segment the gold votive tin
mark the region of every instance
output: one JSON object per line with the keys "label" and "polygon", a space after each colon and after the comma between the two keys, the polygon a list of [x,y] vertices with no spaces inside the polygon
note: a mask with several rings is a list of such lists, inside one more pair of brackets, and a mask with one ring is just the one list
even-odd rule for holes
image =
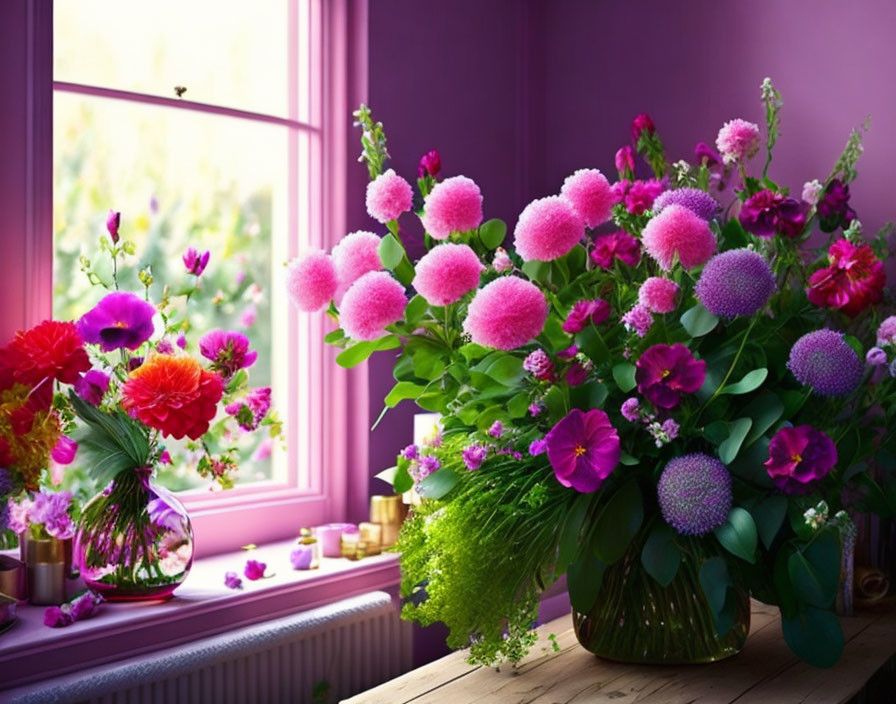
{"label": "gold votive tin", "polygon": [[370,500],[370,522],[382,524],[399,524],[403,521],[401,497],[397,495],[373,495]]}
{"label": "gold votive tin", "polygon": [[58,605],[66,602],[66,582],[70,569],[66,564],[67,555],[71,554],[71,539],[63,540],[55,538],[35,539],[26,532],[20,535],[26,565],[29,602],[36,605]]}
{"label": "gold votive tin", "polygon": [[22,601],[26,600],[28,595],[27,588],[27,572],[25,563],[10,556],[4,555],[0,555],[0,593],[4,594],[17,601]]}
{"label": "gold votive tin", "polygon": [[359,524],[359,530],[360,540],[366,542],[366,555],[376,555],[381,553],[382,539],[382,524],[371,522],[363,522]]}

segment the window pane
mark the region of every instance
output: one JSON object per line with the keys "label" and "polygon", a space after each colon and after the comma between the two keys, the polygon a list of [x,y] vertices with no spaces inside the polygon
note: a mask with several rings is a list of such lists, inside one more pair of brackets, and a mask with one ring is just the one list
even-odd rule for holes
{"label": "window pane", "polygon": [[[188,352],[198,356],[198,337],[214,327],[244,331],[260,354],[249,372],[252,386],[272,386],[276,406],[284,421],[287,409],[285,365],[271,364],[272,350],[285,345],[287,308],[280,291],[269,283],[280,278],[288,240],[287,159],[288,130],[280,126],[188,111],[57,92],[54,103],[54,206],[55,212],[54,315],[66,320],[80,317],[106,292],[102,287],[92,286],[80,268],[79,257],[86,256],[102,279],[111,281],[111,264],[97,244],[106,235],[105,218],[109,208],[122,211],[121,236],[136,243],[137,256],[129,257],[119,272],[123,290],[142,291],[136,272],[149,264],[155,281],[150,295],[157,303],[167,283],[178,311],[187,310],[192,326],[187,334]],[[286,481],[282,452],[275,446],[274,459],[254,460],[263,432],[233,438],[240,448],[239,484],[267,479]],[[184,296],[176,296],[190,281],[180,257],[188,246],[212,252],[209,264],[201,279],[200,290],[185,309]],[[200,485],[189,452],[180,452],[180,461],[164,472],[163,481],[176,490]]]}
{"label": "window pane", "polygon": [[[251,3],[240,0],[155,0],[148,2],[113,0],[54,0],[54,79],[175,98],[174,86],[187,87],[183,99],[298,119],[307,120],[307,94],[298,96],[290,116],[289,0],[267,0]],[[307,56],[310,37],[307,27],[312,18],[303,1],[297,9],[295,57]],[[298,65],[294,67],[292,79],[297,84]]]}

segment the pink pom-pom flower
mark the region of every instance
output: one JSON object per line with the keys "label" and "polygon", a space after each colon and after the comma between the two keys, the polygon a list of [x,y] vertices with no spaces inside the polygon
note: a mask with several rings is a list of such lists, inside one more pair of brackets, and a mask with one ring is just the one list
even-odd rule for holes
{"label": "pink pom-pom flower", "polygon": [[378,250],[381,239],[378,235],[367,231],[357,231],[348,234],[332,249],[331,256],[335,267],[339,285],[335,298],[338,303],[347,289],[358,279],[365,274],[383,269]]}
{"label": "pink pom-pom flower", "polygon": [[335,296],[338,286],[338,279],[335,266],[329,256],[320,250],[310,252],[294,260],[289,265],[286,276],[286,287],[289,298],[301,311],[308,312],[318,311],[325,307]]}
{"label": "pink pom-pom flower", "polygon": [[520,215],[514,233],[514,243],[517,253],[526,261],[550,261],[566,255],[584,236],[585,223],[570,201],[560,196],[550,196],[530,202]]}
{"label": "pink pom-pom flower", "polygon": [[483,218],[482,205],[483,200],[478,185],[472,180],[464,176],[455,176],[436,184],[424,201],[424,213],[422,220],[426,232],[436,239],[447,239],[452,232],[463,232],[475,229],[481,224]]}
{"label": "pink pom-pom flower", "polygon": [[649,255],[658,262],[661,268],[667,271],[671,269],[676,258],[685,269],[691,269],[707,262],[716,251],[717,243],[708,223],[688,209],[679,205],[670,205],[648,222],[642,233],[642,244]]}
{"label": "pink pom-pom flower", "polygon": [[745,161],[755,155],[759,149],[760,143],[760,134],[758,125],[738,118],[725,123],[718,133],[716,145],[726,164]]}
{"label": "pink pom-pom flower", "polygon": [[638,293],[639,303],[653,313],[663,314],[673,312],[677,306],[676,298],[679,291],[679,285],[671,280],[660,277],[650,277],[642,283]]}
{"label": "pink pom-pom flower", "polygon": [[534,284],[515,276],[505,276],[491,282],[478,291],[469,306],[467,317],[464,322],[464,329],[475,343],[503,350],[511,350],[523,345],[540,334],[547,319],[548,307],[543,293]]}
{"label": "pink pom-pom flower", "polygon": [[412,210],[413,192],[411,185],[390,168],[368,184],[366,194],[366,204],[367,210],[371,217],[382,223],[397,219],[402,213]]}
{"label": "pink pom-pom flower", "polygon": [[340,311],[340,323],[346,335],[354,340],[365,341],[374,340],[386,334],[385,327],[402,319],[407,302],[403,287],[386,272],[370,272],[358,279],[345,294]]}
{"label": "pink pom-pom flower", "polygon": [[594,228],[608,221],[612,214],[612,207],[615,201],[610,184],[606,177],[597,169],[581,169],[566,178],[561,189],[561,195],[569,201],[584,221],[587,228]]}
{"label": "pink pom-pom flower", "polygon": [[465,244],[444,243],[434,248],[420,259],[415,268],[414,288],[431,305],[444,306],[457,302],[468,292],[478,287],[481,274],[485,269],[475,252]]}

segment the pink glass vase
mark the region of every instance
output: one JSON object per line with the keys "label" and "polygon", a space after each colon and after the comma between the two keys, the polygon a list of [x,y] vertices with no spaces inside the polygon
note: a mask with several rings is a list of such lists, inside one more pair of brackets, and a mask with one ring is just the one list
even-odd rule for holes
{"label": "pink glass vase", "polygon": [[143,469],[122,471],[105,490],[93,498],[84,508],[75,539],[74,557],[84,583],[110,601],[167,600],[187,576],[192,566],[194,547],[192,526],[184,506],[169,492],[152,482],[151,469]]}

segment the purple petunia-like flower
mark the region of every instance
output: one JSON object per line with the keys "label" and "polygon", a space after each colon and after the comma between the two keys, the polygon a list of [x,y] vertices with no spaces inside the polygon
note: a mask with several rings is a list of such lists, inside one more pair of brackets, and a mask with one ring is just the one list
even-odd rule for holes
{"label": "purple petunia-like flower", "polygon": [[99,370],[92,369],[83,374],[74,384],[75,391],[80,398],[86,402],[94,406],[98,406],[108,389],[110,381],[109,375]]}
{"label": "purple petunia-like flower", "polygon": [[243,588],[242,580],[237,573],[232,571],[225,572],[224,582],[225,586],[230,589],[238,590]]}
{"label": "purple petunia-like flower", "polygon": [[776,281],[770,266],[763,256],[757,252],[744,248],[726,251],[713,257],[704,267],[695,289],[695,295],[707,310],[715,314],[729,319],[738,316],[750,316],[760,311],[768,301],[776,289]]}
{"label": "purple petunia-like flower", "polygon": [[673,345],[657,344],[647,349],[636,362],[636,379],[638,391],[657,407],[669,409],[677,406],[681,399],[682,393],[694,393],[702,386],[706,375],[706,361],[696,360],[688,348],[679,342]]}
{"label": "purple petunia-like flower", "polygon": [[132,293],[126,292],[114,292],[107,295],[91,310],[80,319],[77,324],[78,330],[85,342],[99,344],[102,351],[108,352],[123,348],[134,350],[151,337],[154,331],[152,319],[156,312],[153,306]]}
{"label": "purple petunia-like flower", "polygon": [[778,488],[785,494],[800,494],[807,493],[812,489],[815,482],[823,478],[836,464],[838,455],[835,444],[829,436],[809,425],[803,425],[794,427],[785,427],[778,431],[771,441],[769,447],[769,459],[764,463],[767,473]]}
{"label": "purple petunia-like flower", "polygon": [[657,485],[658,500],[664,520],[682,535],[702,535],[715,529],[725,522],[732,505],[732,478],[725,465],[715,458],[700,452],[672,459],[663,470]]}
{"label": "purple petunia-like flower", "polygon": [[531,442],[529,447],[528,452],[530,456],[538,456],[545,453],[547,450],[547,442],[545,438],[539,438]]}
{"label": "purple petunia-like flower", "polygon": [[462,458],[464,463],[468,470],[473,471],[479,468],[485,460],[487,455],[487,447],[479,444],[472,444],[462,450]]}
{"label": "purple petunia-like flower", "polygon": [[706,221],[712,220],[721,208],[720,204],[706,192],[698,188],[680,188],[673,190],[665,191],[657,197],[653,204],[653,209],[657,214],[670,205],[680,205],[686,208]]}
{"label": "purple petunia-like flower", "polygon": [[887,353],[879,347],[872,347],[866,355],[866,361],[869,366],[878,366],[886,364],[888,360]]}
{"label": "purple petunia-like flower", "polygon": [[202,356],[212,361],[212,369],[219,372],[227,379],[233,376],[238,370],[251,366],[256,360],[258,355],[257,351],[249,350],[249,339],[243,334],[233,331],[226,331],[215,329],[204,335],[199,341],[199,346]]}
{"label": "purple petunia-like flower", "polygon": [[760,237],[773,237],[776,233],[792,238],[799,236],[805,225],[805,215],[802,205],[797,201],[766,189],[758,192],[746,200],[742,206],[739,219],[745,230]]}
{"label": "purple petunia-like flower", "polygon": [[593,300],[581,300],[576,302],[562,325],[562,329],[569,334],[576,334],[585,328],[589,323],[596,326],[606,321],[610,314],[610,304],[602,299],[597,299]]}
{"label": "purple petunia-like flower", "polygon": [[597,490],[617,465],[621,454],[620,440],[606,413],[598,408],[584,412],[579,409],[574,409],[551,429],[545,437],[548,458],[559,483],[582,493],[589,493]]}
{"label": "purple petunia-like flower", "polygon": [[189,247],[183,255],[182,259],[187,272],[198,277],[203,273],[207,266],[210,258],[210,252],[208,250],[201,254],[193,247]]}
{"label": "purple petunia-like flower", "polygon": [[794,377],[802,384],[811,387],[816,394],[833,397],[849,395],[860,385],[863,370],[863,364],[855,350],[845,341],[842,334],[828,329],[824,329],[805,334],[793,344],[787,365]]}

